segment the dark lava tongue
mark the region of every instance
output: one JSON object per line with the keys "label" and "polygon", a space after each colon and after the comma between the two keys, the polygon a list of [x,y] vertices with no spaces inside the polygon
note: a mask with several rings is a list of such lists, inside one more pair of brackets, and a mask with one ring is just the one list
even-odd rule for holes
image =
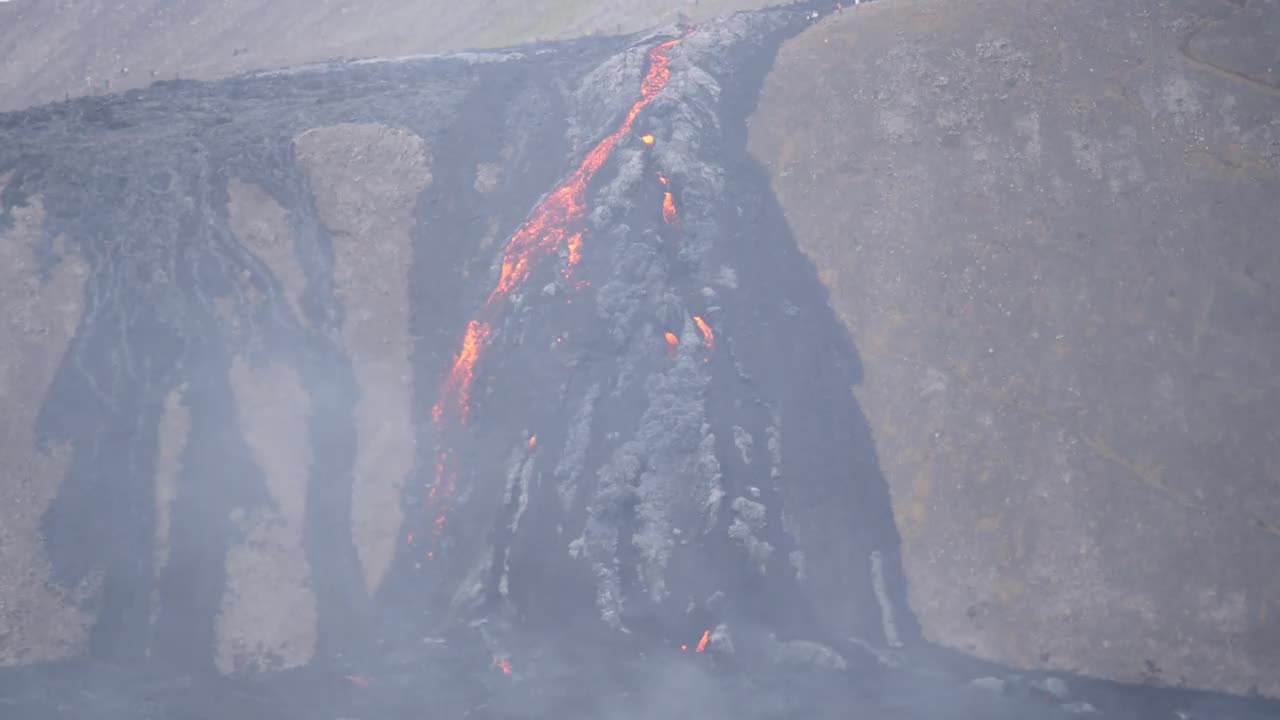
{"label": "dark lava tongue", "polygon": [[902,593],[891,513],[866,426],[847,388],[857,381],[857,358],[826,302],[811,263],[796,250],[762,172],[745,157],[745,120],[778,41],[808,22],[805,11],[743,13],[677,35],[659,34],[604,59],[567,95],[567,125],[576,141],[568,171],[548,189],[510,238],[496,263],[492,288],[454,331],[452,356],[432,409],[432,475],[404,561],[421,580],[396,583],[397,604],[418,605],[437,623],[483,620],[501,658],[510,632],[553,634],[562,643],[705,655],[732,656],[736,634],[759,634],[764,652],[840,671],[867,654],[851,637],[873,647],[900,648],[916,636]]}

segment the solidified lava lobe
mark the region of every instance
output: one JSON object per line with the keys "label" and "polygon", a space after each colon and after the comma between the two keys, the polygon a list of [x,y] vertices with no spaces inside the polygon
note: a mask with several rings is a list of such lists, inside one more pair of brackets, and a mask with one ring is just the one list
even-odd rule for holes
{"label": "solidified lava lobe", "polygon": [[536,261],[558,252],[563,244],[568,254],[564,271],[566,276],[581,262],[587,185],[608,159],[621,138],[630,131],[637,116],[665,87],[670,77],[668,52],[680,39],[672,39],[652,47],[648,53],[649,67],[640,87],[640,98],[634,103],[617,129],[592,148],[577,169],[541,201],[509,241],[504,249],[499,280],[475,318],[470,321],[460,349],[440,389],[436,404],[432,408],[432,419],[438,446],[434,480],[428,495],[429,511],[435,514],[434,530],[437,537],[442,533],[454,497],[458,468],[457,456],[444,449],[443,438],[448,431],[467,424],[470,412],[470,395],[476,364],[481,358],[490,332],[507,299],[527,281]]}

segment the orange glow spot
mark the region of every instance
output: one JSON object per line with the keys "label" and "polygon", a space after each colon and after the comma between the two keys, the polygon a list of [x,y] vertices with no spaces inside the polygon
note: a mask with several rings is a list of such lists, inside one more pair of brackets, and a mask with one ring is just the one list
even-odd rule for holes
{"label": "orange glow spot", "polygon": [[675,348],[678,344],[678,338],[672,331],[668,331],[664,333],[664,337],[668,345],[669,346]]}
{"label": "orange glow spot", "polygon": [[712,329],[701,316],[695,316],[692,318],[703,336],[705,346],[709,349],[712,349],[714,345],[714,333]]}
{"label": "orange glow spot", "polygon": [[704,631],[696,647],[695,653],[702,653],[706,648],[709,641],[710,633],[710,629]]}
{"label": "orange glow spot", "polygon": [[496,657],[495,655],[491,666],[500,669],[503,674],[512,674],[512,665],[509,659],[504,657]]}
{"label": "orange glow spot", "polygon": [[668,185],[669,183],[668,179],[663,174],[659,173],[658,178],[661,184]]}
{"label": "orange glow spot", "polygon": [[662,213],[664,221],[669,224],[674,225],[678,224],[679,220],[674,200],[673,194],[669,191],[664,193]]}
{"label": "orange glow spot", "polygon": [[652,146],[655,140],[654,136],[651,134],[644,134],[641,139],[644,144]]}
{"label": "orange glow spot", "polygon": [[537,438],[536,434],[529,437],[527,445],[529,449],[535,448],[536,444]]}
{"label": "orange glow spot", "polygon": [[683,643],[680,647],[681,651],[687,651],[688,649],[688,645]]}
{"label": "orange glow spot", "polygon": [[452,506],[458,474],[457,461],[444,452],[442,439],[453,426],[467,424],[470,408],[469,401],[475,370],[491,330],[509,297],[527,281],[537,261],[558,252],[563,242],[569,252],[566,273],[582,259],[582,232],[577,230],[584,221],[587,209],[586,194],[588,184],[608,159],[621,138],[631,132],[636,116],[665,88],[670,76],[668,50],[680,41],[672,38],[649,49],[648,55],[649,67],[640,87],[640,95],[614,132],[600,140],[585,156],[579,167],[538,203],[504,247],[498,281],[477,316],[469,322],[460,350],[442,384],[431,413],[437,440],[438,459],[435,466],[435,477],[428,496],[429,510],[437,515],[434,525],[437,538],[443,530],[447,515]]}

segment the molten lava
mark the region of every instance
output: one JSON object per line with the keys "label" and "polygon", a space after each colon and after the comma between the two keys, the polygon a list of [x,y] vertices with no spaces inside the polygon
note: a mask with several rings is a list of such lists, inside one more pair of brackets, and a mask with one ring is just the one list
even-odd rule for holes
{"label": "molten lava", "polygon": [[465,424],[469,414],[469,395],[474,373],[474,366],[482,351],[482,347],[490,332],[490,325],[473,319],[469,324],[463,342],[461,351],[455,356],[453,365],[441,391],[442,399],[432,408],[433,419],[437,424],[441,422],[445,408],[443,400],[448,397],[456,407],[460,422]]}
{"label": "molten lava", "polygon": [[579,232],[571,236],[567,242],[567,248],[568,252],[567,265],[565,269],[565,278],[569,277],[573,268],[577,266],[581,259],[581,250],[583,233]]}
{"label": "molten lava", "polygon": [[678,224],[678,216],[674,201],[673,195],[670,191],[664,192],[663,207],[663,217],[665,222],[674,225]]}
{"label": "molten lava", "polygon": [[665,331],[664,336],[665,340],[668,345],[673,348],[678,345],[678,337],[674,333],[670,331]]}
{"label": "molten lava", "polygon": [[[640,94],[619,126],[590,150],[578,168],[540,202],[508,242],[503,253],[499,279],[477,316],[469,322],[462,344],[442,385],[431,415],[439,449],[444,447],[443,438],[447,431],[467,423],[470,411],[470,396],[475,370],[493,326],[508,297],[527,281],[537,261],[559,251],[563,244],[567,252],[565,276],[581,261],[587,185],[608,159],[620,139],[630,131],[637,116],[665,87],[670,77],[668,52],[680,39],[672,39],[652,47],[648,52],[649,67],[641,83]],[[436,537],[441,534],[454,498],[458,469],[457,459],[447,451],[437,450],[434,479],[428,497],[429,510],[436,514],[434,529]]]}
{"label": "molten lava", "polygon": [[678,226],[679,220],[673,194],[670,189],[670,184],[668,179],[663,174],[659,173],[657,177],[665,188],[662,207],[663,219],[667,224]]}
{"label": "molten lava", "polygon": [[535,448],[537,440],[537,435],[531,435],[527,443],[527,447],[531,450]]}
{"label": "molten lava", "polygon": [[708,644],[710,637],[710,629],[705,630],[696,646],[695,653],[703,653]]}
{"label": "molten lava", "polygon": [[642,142],[646,145],[653,145],[655,141],[654,135],[650,134],[646,134],[641,137]]}
{"label": "molten lava", "polygon": [[712,349],[714,345],[714,332],[706,321],[700,316],[695,316],[692,318],[703,336],[704,344],[708,350]]}
{"label": "molten lava", "polygon": [[503,674],[512,674],[512,665],[508,657],[497,657],[495,656],[491,665],[500,669]]}

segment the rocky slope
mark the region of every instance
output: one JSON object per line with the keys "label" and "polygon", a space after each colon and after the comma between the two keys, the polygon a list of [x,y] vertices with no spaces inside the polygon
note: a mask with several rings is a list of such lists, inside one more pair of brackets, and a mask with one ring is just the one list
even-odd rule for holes
{"label": "rocky slope", "polygon": [[[171,82],[116,97],[75,101],[3,117],[6,244],[21,260],[32,302],[79,318],[70,337],[27,328],[20,344],[47,348],[15,373],[53,369],[14,443],[54,448],[29,485],[48,489],[20,517],[39,518],[43,546],[30,538],[5,569],[53,598],[17,596],[4,613],[11,663],[87,656],[122,668],[157,662],[198,676],[353,665],[424,655],[438,641],[449,658],[478,645],[467,686],[481,682],[492,664],[535,682],[607,650],[624,659],[699,657],[804,667],[830,680],[915,637],[897,568],[896,535],[865,425],[852,398],[823,391],[855,380],[856,362],[807,262],[791,243],[758,173],[743,165],[744,119],[774,46],[809,21],[802,10],[785,10],[714,21],[693,32],[417,60],[335,64],[213,83]],[[776,702],[814,704],[788,691]]]}
{"label": "rocky slope", "polygon": [[389,57],[496,47],[540,40],[575,38],[591,34],[632,32],[685,18],[698,21],[740,10],[780,4],[766,0],[477,0],[364,0],[358,3],[291,0],[238,0],[200,1],[144,0],[127,3],[0,1],[0,112],[85,95],[105,95],[176,78],[213,79],[243,72],[352,57]]}
{"label": "rocky slope", "polygon": [[1280,580],[1273,569],[1280,550],[1280,454],[1276,442],[1280,348],[1275,197],[1280,197],[1280,86],[1262,63],[1280,31],[1280,2],[1109,3],[1104,13],[1069,4],[986,0],[949,5],[916,1],[885,3],[829,19],[785,46],[752,120],[751,150],[764,162],[797,240],[817,265],[836,309],[863,354],[868,379],[856,392],[870,418],[902,533],[911,600],[928,638],[982,657],[1131,681],[1280,695]]}
{"label": "rocky slope", "polygon": [[[1109,717],[1164,717],[1203,710],[1225,717],[1264,717],[1276,708],[1199,694],[1024,675],[941,649],[926,638],[1022,665],[1053,664],[964,646],[932,615],[902,574],[920,570],[902,499],[892,496],[859,403],[870,382],[824,287],[833,268],[792,232],[798,199],[747,155],[748,120],[757,154],[768,157],[760,119],[778,111],[778,83],[795,65],[789,53],[832,38],[808,16],[820,3],[646,33],[434,58],[333,63],[213,82],[184,81],[0,115],[0,248],[8,259],[4,356],[6,419],[0,598],[0,702],[27,717],[419,717],[425,706],[446,717],[666,717],[678,711],[729,717],[844,717],[852,705],[892,717],[1065,717],[1091,709]],[[756,95],[779,45],[797,33],[756,112]]]}

